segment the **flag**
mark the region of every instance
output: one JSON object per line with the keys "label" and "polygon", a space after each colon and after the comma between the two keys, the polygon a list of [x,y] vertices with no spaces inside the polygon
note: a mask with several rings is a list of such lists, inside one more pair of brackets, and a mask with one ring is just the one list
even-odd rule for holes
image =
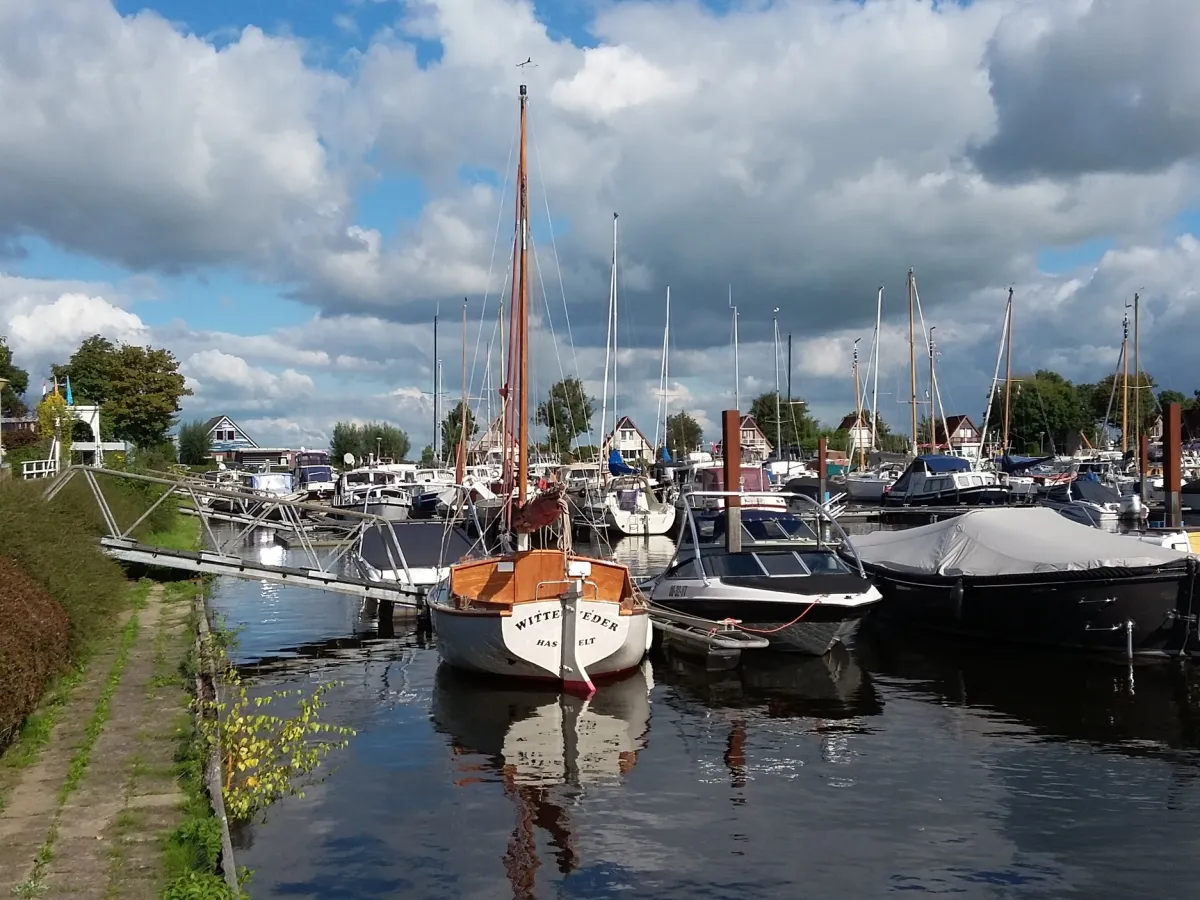
{"label": "flag", "polygon": [[69,375],[66,377],[66,395],[65,399],[68,406],[73,406],[73,399]]}
{"label": "flag", "polygon": [[59,390],[56,374],[53,377],[53,393],[58,394]]}
{"label": "flag", "polygon": [[43,401],[47,394],[47,385],[45,379],[43,379],[42,384],[41,394]]}

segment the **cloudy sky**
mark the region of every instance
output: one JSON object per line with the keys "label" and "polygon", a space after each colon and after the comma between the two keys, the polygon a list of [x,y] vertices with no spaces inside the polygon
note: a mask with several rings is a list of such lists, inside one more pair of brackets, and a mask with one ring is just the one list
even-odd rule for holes
{"label": "cloudy sky", "polygon": [[992,374],[1007,287],[1015,287],[1014,367],[1055,367],[1074,380],[1099,380],[1116,365],[1125,301],[1142,292],[1142,356],[1162,387],[1200,389],[1194,344],[1200,313],[1200,58],[1191,46],[1200,24],[1196,0],[865,0],[545,0],[157,0],[4,0],[0,19],[0,328],[34,382],[89,333],[164,346],[176,353],[194,390],[183,416],[232,415],[263,444],[324,445],[333,420],[383,418],[408,428],[418,449],[431,435],[432,318],[440,303],[445,392],[460,395],[462,297],[468,297],[470,396],[486,394],[485,363],[508,273],[518,84],[530,85],[536,386],[576,372],[601,394],[613,211],[620,213],[617,408],[654,430],[666,287],[673,297],[669,399],[710,426],[735,397],[728,292],[740,310],[742,401],[776,383],[771,311],[794,340],[793,390],[829,422],[853,407],[852,345],[868,359],[878,286],[885,286],[879,387],[881,415],[898,424],[908,419],[906,270],[915,268],[925,321],[935,327],[946,413],[979,413]]}

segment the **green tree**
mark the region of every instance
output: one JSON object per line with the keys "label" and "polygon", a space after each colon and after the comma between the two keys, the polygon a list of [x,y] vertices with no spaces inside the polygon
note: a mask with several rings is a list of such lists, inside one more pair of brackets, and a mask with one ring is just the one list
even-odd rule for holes
{"label": "green tree", "polygon": [[684,410],[674,415],[668,416],[666,426],[666,445],[674,460],[686,459],[688,453],[700,445],[703,438],[702,428],[696,420]]}
{"label": "green tree", "polygon": [[[1106,423],[1120,429],[1122,418],[1124,374],[1109,374],[1095,384],[1082,384],[1077,386],[1078,395],[1087,405],[1093,423]],[[1142,431],[1149,430],[1157,417],[1159,410],[1154,391],[1156,384],[1152,376],[1144,372],[1129,374],[1128,414],[1130,423],[1131,438],[1135,427],[1133,420],[1140,396]]]}
{"label": "green tree", "polygon": [[28,387],[28,372],[14,364],[12,353],[4,337],[0,335],[0,379],[5,379],[8,383],[0,394],[0,415],[9,416],[26,416],[29,411],[22,398]]}
{"label": "green tree", "polygon": [[[461,431],[461,421],[464,411],[461,399],[448,414],[441,425],[441,434],[442,444],[448,457],[456,457]],[[478,429],[475,415],[468,406],[465,410],[467,442],[477,433]]]}
{"label": "green tree", "polygon": [[575,437],[587,431],[594,409],[594,399],[587,396],[580,379],[573,377],[568,377],[556,383],[550,388],[548,399],[540,403],[536,409],[535,422],[546,427],[549,432],[549,443],[552,449],[561,453],[569,450]]}
{"label": "green tree", "polygon": [[426,444],[422,451],[419,464],[425,468],[431,468],[436,465],[436,461],[432,444]]}
{"label": "green tree", "polygon": [[333,428],[330,447],[331,456],[340,463],[347,453],[353,454],[356,464],[363,464],[372,454],[399,461],[406,458],[410,448],[410,440],[404,431],[391,424],[379,422],[371,422],[361,425],[348,422],[337,422]]}
{"label": "green tree", "polygon": [[118,347],[106,338],[96,334],[84,340],[66,363],[52,366],[52,373],[64,390],[66,379],[70,377],[73,399],[77,402],[104,404],[110,399],[116,366],[118,362]]}
{"label": "green tree", "polygon": [[[1093,416],[1095,395],[1090,385],[1081,390],[1057,373],[1049,370],[1039,370],[1032,375],[1014,379],[1010,404],[1010,450],[1037,453],[1043,446],[1047,452],[1056,451],[1065,452],[1078,443],[1078,434],[1090,430],[1095,420]],[[1004,394],[999,390],[993,400],[989,427],[998,436],[1002,433],[1004,416]]]}
{"label": "green tree", "polygon": [[204,421],[197,420],[186,424],[180,428],[178,447],[179,462],[188,465],[202,465],[211,455],[211,437]]}
{"label": "green tree", "polygon": [[790,405],[784,400],[780,399],[778,422],[776,416],[776,405],[777,391],[768,391],[756,397],[751,405],[750,412],[775,450],[780,449],[775,445],[780,444],[785,448],[792,446],[815,447],[820,430],[818,423],[809,415],[806,401],[795,399]]}

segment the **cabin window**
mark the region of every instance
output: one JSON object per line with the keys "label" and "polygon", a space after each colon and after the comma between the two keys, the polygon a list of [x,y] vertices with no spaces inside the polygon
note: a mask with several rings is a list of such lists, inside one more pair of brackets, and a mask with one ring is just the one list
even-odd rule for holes
{"label": "cabin window", "polygon": [[663,574],[665,579],[696,578],[697,574],[695,567],[695,561],[693,557],[675,564]]}
{"label": "cabin window", "polygon": [[712,577],[760,577],[764,575],[764,570],[756,558],[754,554],[716,554],[703,557],[703,566],[706,574]]}
{"label": "cabin window", "polygon": [[779,552],[777,553],[762,553],[756,554],[760,563],[770,576],[786,576],[809,575],[808,570],[802,561],[792,552]]}

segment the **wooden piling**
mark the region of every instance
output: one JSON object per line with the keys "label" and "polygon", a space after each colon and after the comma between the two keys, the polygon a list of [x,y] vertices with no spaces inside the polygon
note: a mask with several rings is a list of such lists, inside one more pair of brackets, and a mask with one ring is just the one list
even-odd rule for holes
{"label": "wooden piling", "polygon": [[1181,488],[1182,476],[1181,443],[1181,407],[1178,402],[1167,403],[1163,413],[1163,465],[1165,505],[1165,526],[1174,529],[1182,527]]}
{"label": "wooden piling", "polygon": [[[741,454],[740,435],[741,415],[739,410],[724,410],[722,414],[722,453],[724,490],[731,492],[739,491],[741,486]],[[728,552],[735,553],[740,552],[742,543],[740,510],[740,496],[726,496],[724,506],[726,513],[726,547]]]}

